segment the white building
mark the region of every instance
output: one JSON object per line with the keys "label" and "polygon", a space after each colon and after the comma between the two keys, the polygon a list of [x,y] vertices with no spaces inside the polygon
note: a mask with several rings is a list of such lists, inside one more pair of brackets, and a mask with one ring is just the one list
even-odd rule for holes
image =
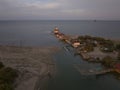
{"label": "white building", "polygon": [[54,29],[54,34],[58,34],[59,33],[59,29],[57,28]]}
{"label": "white building", "polygon": [[74,48],[78,48],[76,47],[80,46],[80,42],[73,42],[72,45]]}

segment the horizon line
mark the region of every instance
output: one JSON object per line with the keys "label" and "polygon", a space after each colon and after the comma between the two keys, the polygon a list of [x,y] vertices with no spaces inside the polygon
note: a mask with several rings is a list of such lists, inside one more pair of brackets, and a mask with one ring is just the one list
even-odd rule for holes
{"label": "horizon line", "polygon": [[43,19],[15,19],[11,20],[13,19],[7,19],[9,20],[3,19],[5,20],[0,20],[1,21],[120,21],[120,20],[113,20],[107,19],[109,20],[105,19],[80,19],[82,20],[78,19],[80,20],[72,19],[53,19],[55,20],[51,19],[47,19],[49,20]]}

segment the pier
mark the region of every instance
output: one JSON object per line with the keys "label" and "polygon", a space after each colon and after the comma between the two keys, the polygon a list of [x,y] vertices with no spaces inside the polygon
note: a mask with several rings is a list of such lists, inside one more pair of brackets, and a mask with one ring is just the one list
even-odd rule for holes
{"label": "pier", "polygon": [[[80,42],[76,39],[75,39],[77,36],[72,37],[74,36],[69,36],[64,34],[60,32],[58,28],[55,28],[53,32],[56,37],[60,40],[65,42],[75,48],[78,48],[76,47],[80,46]],[[73,38],[74,38],[74,39],[73,40]]]}

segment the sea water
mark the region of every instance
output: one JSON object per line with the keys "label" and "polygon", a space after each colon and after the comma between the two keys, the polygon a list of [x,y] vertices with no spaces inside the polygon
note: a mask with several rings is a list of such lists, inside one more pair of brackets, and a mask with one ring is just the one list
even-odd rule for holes
{"label": "sea water", "polygon": [[120,90],[120,80],[117,80],[114,76],[110,74],[99,76],[91,75],[93,76],[86,76],[82,75],[76,70],[74,66],[77,64],[82,65],[84,68],[100,66],[98,65],[86,62],[79,56],[74,56],[74,54],[71,50],[71,52],[67,52],[61,47],[64,47],[64,44],[63,44],[56,39],[52,34],[51,32],[53,31],[54,27],[58,27],[62,33],[63,32],[64,34],[75,35],[87,35],[96,36],[114,39],[120,39],[120,22],[118,21],[72,21],[68,20],[70,21],[52,21],[48,20],[50,21],[0,21],[0,44],[3,45],[31,46],[38,46],[36,47],[45,46],[57,46],[62,48],[63,49],[59,52],[55,54],[54,58],[56,62],[57,67],[56,65],[57,70],[55,78],[50,79],[48,84],[47,87],[48,90]]}

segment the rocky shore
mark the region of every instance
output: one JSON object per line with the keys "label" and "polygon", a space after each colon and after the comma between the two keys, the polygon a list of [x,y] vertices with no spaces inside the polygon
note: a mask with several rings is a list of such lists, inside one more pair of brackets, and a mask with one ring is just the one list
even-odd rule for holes
{"label": "rocky shore", "polygon": [[0,46],[0,61],[4,63],[5,66],[13,68],[17,70],[18,70],[19,76],[16,81],[15,84],[15,90],[38,90],[38,88],[45,88],[43,84],[51,77],[54,77],[56,69],[55,67],[55,63],[53,58],[53,54],[59,50],[57,47],[25,47],[9,46]]}

